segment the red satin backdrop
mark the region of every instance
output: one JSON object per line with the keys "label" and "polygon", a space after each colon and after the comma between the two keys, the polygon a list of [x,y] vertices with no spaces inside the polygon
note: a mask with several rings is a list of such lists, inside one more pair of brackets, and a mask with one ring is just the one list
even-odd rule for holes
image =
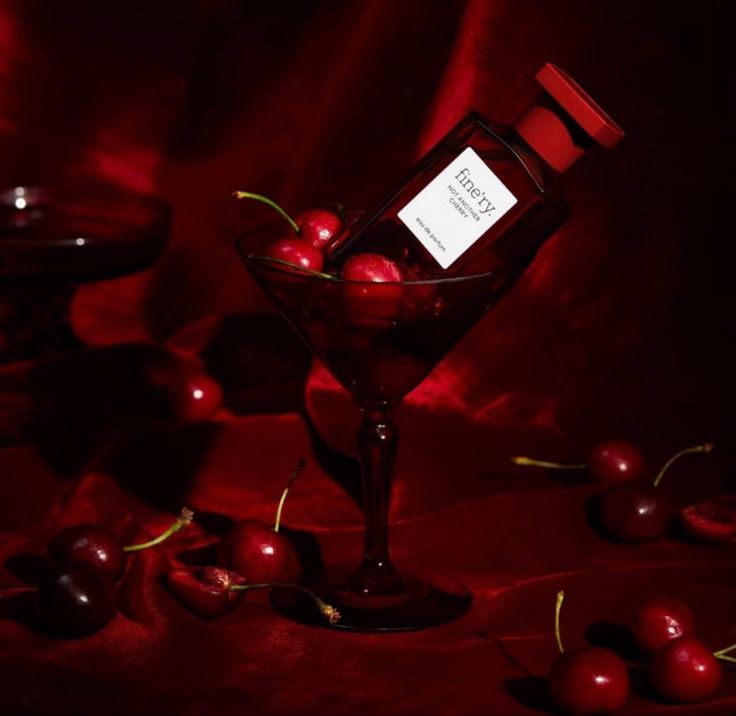
{"label": "red satin backdrop", "polygon": [[[643,548],[607,544],[588,527],[584,505],[593,488],[512,467],[508,457],[521,452],[577,460],[594,441],[615,435],[638,441],[655,467],[675,448],[712,437],[721,449],[717,460],[683,466],[667,488],[684,501],[732,491],[734,289],[727,253],[728,174],[734,99],[723,3],[702,3],[692,13],[665,3],[504,0],[316,2],[206,0],[169,2],[0,1],[0,185],[99,180],[163,195],[176,209],[170,245],[157,266],[136,276],[80,287],[72,307],[73,326],[90,350],[53,364],[6,366],[0,370],[0,387],[10,392],[0,406],[0,556],[39,551],[58,525],[86,520],[155,532],[184,501],[204,515],[201,525],[165,549],[132,558],[120,594],[121,615],[101,633],[80,641],[51,640],[4,613],[0,623],[0,703],[4,710],[51,713],[533,713],[550,709],[541,680],[554,653],[550,622],[555,590],[568,589],[566,640],[576,645],[627,619],[635,599],[653,590],[682,594],[700,613],[703,635],[713,648],[736,642],[734,547],[707,548],[670,539]],[[302,453],[314,457],[286,509],[286,524],[328,563],[358,558],[361,532],[353,461],[354,411],[347,396],[305,355],[235,259],[233,238],[241,226],[268,216],[258,207],[233,206],[232,189],[259,190],[295,210],[338,200],[353,208],[370,206],[394,179],[471,107],[509,123],[534,94],[533,73],[548,60],[570,71],[628,132],[615,152],[596,151],[565,178],[573,219],[547,244],[521,282],[408,399],[399,412],[402,441],[393,503],[395,556],[457,572],[474,591],[474,608],[462,622],[422,633],[373,637],[331,633],[293,625],[254,602],[214,623],[202,623],[174,603],[158,579],[168,565],[212,541],[233,517],[269,518],[283,482]],[[197,351],[225,387],[227,408],[210,426],[149,423],[140,405],[151,348],[150,341]],[[639,678],[628,713],[667,713]],[[732,673],[709,714],[736,710],[736,679]],[[2,583],[18,580],[12,561],[3,567]]]}

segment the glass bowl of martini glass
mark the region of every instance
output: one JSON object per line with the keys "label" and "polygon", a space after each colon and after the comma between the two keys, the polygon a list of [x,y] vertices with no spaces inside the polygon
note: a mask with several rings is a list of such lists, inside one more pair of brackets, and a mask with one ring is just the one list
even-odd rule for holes
{"label": "glass bowl of martini glass", "polygon": [[[352,282],[328,274],[305,271],[262,255],[263,248],[282,233],[283,224],[275,223],[256,228],[239,237],[236,245],[247,270],[319,360],[352,396],[363,418],[356,437],[362,475],[365,522],[363,559],[355,569],[329,571],[323,582],[308,585],[341,612],[342,618],[333,628],[373,631],[411,630],[442,624],[463,615],[472,601],[466,588],[445,575],[401,571],[394,566],[389,553],[388,503],[399,434],[391,414],[404,396],[420,384],[448,352],[503,294],[519,272],[508,269],[464,277],[385,283]],[[291,614],[299,619],[296,605]]]}

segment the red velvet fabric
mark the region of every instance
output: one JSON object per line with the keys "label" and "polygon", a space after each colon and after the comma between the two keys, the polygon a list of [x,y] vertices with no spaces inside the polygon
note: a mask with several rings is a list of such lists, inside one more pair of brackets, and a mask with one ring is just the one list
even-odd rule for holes
{"label": "red velvet fabric", "polygon": [[[4,711],[59,713],[535,713],[551,710],[542,680],[555,653],[550,618],[556,590],[568,590],[564,629],[567,644],[617,640],[636,600],[653,591],[678,594],[692,603],[709,646],[736,643],[734,545],[707,548],[672,538],[638,548],[608,543],[591,530],[584,509],[594,487],[511,466],[509,456],[522,453],[577,460],[594,441],[613,436],[637,440],[653,468],[675,448],[711,437],[719,444],[716,457],[684,464],[665,486],[680,501],[733,496],[734,298],[725,227],[733,98],[723,3],[701,4],[695,13],[659,3],[507,0],[254,3],[219,0],[159,3],[0,1],[0,184],[101,181],[161,194],[175,207],[172,241],[158,265],[138,275],[79,287],[72,305],[72,327],[89,348],[57,361],[21,363],[0,368],[0,550],[3,585],[28,576],[16,555],[39,553],[59,525],[91,520],[143,536],[165,526],[184,502],[202,518],[165,548],[131,557],[119,594],[119,615],[104,631],[82,640],[55,640],[36,632],[4,604],[0,621],[0,703]],[[361,547],[351,401],[297,343],[234,258],[233,238],[241,226],[267,216],[258,207],[234,207],[228,195],[235,188],[259,190],[295,210],[339,199],[350,207],[370,206],[403,170],[471,107],[509,123],[534,94],[532,75],[546,61],[558,62],[595,96],[628,133],[618,149],[586,158],[566,179],[573,219],[545,246],[526,275],[397,411],[402,441],[392,507],[395,560],[453,571],[475,594],[471,613],[452,625],[413,634],[369,636],[337,633],[291,624],[253,595],[233,614],[206,624],[179,607],[159,580],[172,563],[200,559],[233,518],[270,518],[284,481],[300,455],[312,458],[287,505],[285,519],[312,560],[356,562]],[[152,374],[170,369],[168,353],[206,367],[225,387],[226,407],[210,424],[177,425],[161,409]],[[667,713],[637,668],[628,713]],[[731,672],[707,713],[735,712],[736,678]],[[677,713],[704,713],[697,705]]]}

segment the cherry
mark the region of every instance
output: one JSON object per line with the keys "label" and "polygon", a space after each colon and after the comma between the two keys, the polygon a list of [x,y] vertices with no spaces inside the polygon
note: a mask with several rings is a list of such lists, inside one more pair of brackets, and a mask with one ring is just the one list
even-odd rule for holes
{"label": "cherry", "polygon": [[513,457],[512,461],[520,465],[537,466],[551,469],[578,470],[586,469],[590,479],[595,482],[610,483],[615,483],[636,478],[642,474],[644,466],[644,459],[639,449],[632,443],[620,440],[610,440],[595,445],[590,451],[586,463],[560,463],[537,460],[522,456]]}
{"label": "cherry", "polygon": [[56,574],[40,584],[36,594],[36,614],[40,625],[49,632],[61,636],[83,636],[101,630],[116,614],[113,582],[109,577],[90,566],[82,564]]}
{"label": "cherry", "polygon": [[693,615],[688,605],[676,598],[667,596],[655,596],[648,599],[636,609],[632,625],[633,636],[639,648],[648,653],[654,653],[674,639],[686,636],[692,636],[695,632],[695,623]]}
{"label": "cherry", "polygon": [[268,245],[264,251],[264,255],[277,260],[294,266],[293,272],[299,273],[299,269],[316,272],[320,272],[324,264],[324,257],[320,250],[303,240],[286,238],[276,241]]}
{"label": "cherry", "polygon": [[549,682],[552,698],[560,709],[575,716],[612,713],[622,708],[628,699],[630,691],[628,672],[625,663],[613,652],[607,649],[598,647],[585,647],[566,652],[563,647],[560,635],[559,618],[564,595],[562,591],[558,593],[555,615],[555,633],[560,654],[553,663],[549,675]]}
{"label": "cherry", "polygon": [[273,529],[253,520],[242,520],[235,524],[221,541],[217,549],[218,562],[227,568],[247,576],[249,581],[260,582],[271,582],[292,577],[298,570],[298,562],[291,542],[281,534],[276,533]]}
{"label": "cherry", "polygon": [[679,514],[680,523],[684,531],[691,537],[699,541],[712,542],[723,542],[731,540],[736,534],[736,515],[729,509],[710,501],[705,501],[682,509]]}
{"label": "cherry", "polygon": [[295,221],[299,228],[299,237],[303,239],[317,249],[324,252],[330,247],[342,228],[343,222],[337,215],[332,212],[321,209],[312,209],[303,212],[296,217]]}
{"label": "cherry", "polygon": [[276,587],[296,590],[309,596],[317,607],[321,615],[331,624],[335,624],[341,617],[340,613],[333,607],[322,600],[312,591],[298,585],[286,583],[260,583],[249,584],[238,574],[216,567],[207,566],[193,569],[175,569],[167,575],[167,583],[174,596],[188,609],[203,618],[212,618],[223,615],[234,608],[241,602],[245,592]]}
{"label": "cherry", "polygon": [[[318,250],[321,254],[327,250],[335,240],[343,225],[341,218],[334,213],[323,209],[312,209],[304,211],[294,219],[280,206],[272,200],[262,195],[243,191],[235,191],[234,196],[238,199],[246,199],[258,201],[267,205],[279,213],[291,227],[295,234],[307,244]],[[321,263],[318,269],[308,265],[303,267],[317,271],[321,270]],[[281,258],[288,261],[279,255],[273,258]]]}
{"label": "cherry", "polygon": [[666,462],[651,485],[639,483],[629,483],[613,486],[598,497],[597,514],[603,532],[612,539],[623,542],[638,543],[650,541],[664,536],[670,525],[673,514],[673,508],[668,497],[658,489],[660,482],[673,463],[685,455],[696,453],[707,453],[712,451],[713,444],[707,443],[679,451]]}
{"label": "cherry", "polygon": [[598,497],[597,513],[601,528],[608,537],[617,541],[632,543],[642,543],[662,537],[666,532],[671,522],[673,511],[670,501],[660,490],[650,485],[635,483],[613,486]]}
{"label": "cherry", "polygon": [[403,295],[402,274],[397,264],[380,254],[365,253],[352,256],[344,264],[341,275],[346,282],[343,287],[344,305],[345,311],[351,323],[367,327],[383,328],[389,326],[399,313]]}
{"label": "cherry", "polygon": [[723,676],[722,668],[717,658],[700,640],[693,636],[684,636],[671,641],[655,654],[650,666],[650,673],[653,685],[662,696],[675,703],[697,703],[709,699],[720,686]]}
{"label": "cherry", "polygon": [[203,567],[191,569],[177,569],[170,572],[167,576],[168,587],[182,604],[200,617],[211,618],[222,615],[231,610],[242,600],[243,592],[232,590],[231,585],[244,583],[244,579],[235,573],[216,567]]}
{"label": "cherry", "polygon": [[629,679],[626,666],[622,660],[610,650],[598,647],[584,647],[560,655],[553,664],[549,677],[552,696],[556,704],[566,713],[578,715],[612,713],[622,708],[629,696]]}
{"label": "cherry", "polygon": [[644,460],[640,451],[636,446],[629,442],[617,440],[612,440],[595,445],[591,450],[588,456],[588,466],[589,474],[594,481],[598,482],[613,483],[636,478],[642,475],[644,468]]}
{"label": "cherry", "polygon": [[299,571],[299,561],[291,541],[279,532],[282,510],[289,491],[306,464],[306,460],[300,460],[294,470],[280,499],[273,528],[264,525],[258,521],[247,519],[235,523],[219,543],[217,550],[218,563],[223,567],[244,576],[249,583],[278,582],[295,576]]}
{"label": "cherry", "polygon": [[171,385],[169,392],[172,408],[177,419],[187,422],[197,422],[209,420],[223,407],[223,391],[218,382],[205,373],[196,372],[187,374],[177,380]]}
{"label": "cherry", "polygon": [[106,528],[88,524],[81,524],[62,529],[49,544],[48,551],[49,558],[59,566],[70,567],[86,564],[116,580],[121,576],[125,565],[125,555],[119,538]]}
{"label": "cherry", "polygon": [[49,558],[59,567],[63,569],[84,565],[90,567],[114,580],[121,576],[125,565],[125,553],[143,550],[161,543],[183,527],[192,523],[193,513],[184,507],[177,520],[162,534],[146,543],[126,546],[122,545],[118,537],[104,527],[86,524],[72,526],[62,529],[49,544],[48,551]]}

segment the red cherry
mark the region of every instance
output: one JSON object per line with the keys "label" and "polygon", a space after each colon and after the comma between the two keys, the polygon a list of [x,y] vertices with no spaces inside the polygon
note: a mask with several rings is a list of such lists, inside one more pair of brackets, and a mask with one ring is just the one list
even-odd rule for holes
{"label": "red cherry", "polygon": [[650,485],[638,483],[624,483],[610,488],[598,497],[598,516],[601,527],[606,535],[612,539],[623,542],[638,543],[652,541],[665,535],[671,523],[673,512],[669,499],[661,490]]}
{"label": "red cherry", "polygon": [[707,542],[723,542],[731,540],[736,534],[736,515],[729,509],[710,501],[706,501],[683,508],[679,515],[680,522],[685,532],[694,539]]}
{"label": "red cherry", "polygon": [[310,209],[299,214],[295,219],[299,229],[299,237],[317,249],[323,252],[327,250],[335,239],[342,228],[342,220],[332,212],[320,209]]}
{"label": "red cherry", "polygon": [[211,618],[219,616],[233,609],[243,598],[244,592],[230,590],[231,585],[246,583],[241,576],[229,571],[215,567],[203,567],[190,569],[175,569],[167,575],[167,583],[170,590],[179,601],[192,612],[203,618]]}
{"label": "red cherry", "polygon": [[640,477],[644,468],[644,459],[639,449],[631,443],[618,440],[612,440],[597,444],[591,450],[588,456],[588,474],[593,481],[608,483],[623,481]]}
{"label": "red cherry", "polygon": [[286,581],[299,575],[299,565],[297,556],[291,541],[282,534],[254,520],[243,520],[236,523],[219,543],[217,551],[218,561],[220,565],[245,577],[248,583],[267,583]]}
{"label": "red cherry", "polygon": [[603,531],[612,539],[633,543],[650,541],[664,535],[670,525],[674,513],[669,500],[657,487],[672,465],[686,455],[698,453],[710,453],[714,448],[713,443],[706,443],[681,450],[671,457],[660,470],[652,485],[629,483],[614,486],[598,497],[598,517]]}
{"label": "red cherry", "polygon": [[398,314],[401,306],[403,289],[401,272],[396,263],[378,254],[365,253],[353,256],[344,263],[341,276],[347,282],[343,287],[345,311],[351,323],[370,328],[387,328]]}
{"label": "red cherry", "polygon": [[662,696],[675,703],[697,703],[707,700],[719,689],[723,676],[722,667],[717,659],[700,640],[692,636],[684,636],[670,642],[655,654],[650,667],[650,673],[653,685]]}
{"label": "red cherry", "polygon": [[342,269],[342,276],[344,280],[370,282],[391,282],[398,283],[402,282],[402,274],[397,264],[389,259],[377,254],[364,253],[353,256],[347,260]]}
{"label": "red cherry", "polygon": [[610,440],[596,445],[589,451],[587,463],[561,463],[539,460],[523,456],[512,457],[512,461],[520,465],[543,467],[550,469],[573,470],[586,470],[589,478],[594,482],[609,483],[616,483],[640,477],[644,467],[644,459],[638,448],[631,443],[618,440]]}
{"label": "red cherry", "polygon": [[264,251],[264,255],[283,261],[305,270],[318,272],[322,270],[324,263],[324,258],[321,251],[302,239],[293,239],[292,238],[279,240],[268,245]]}
{"label": "red cherry", "polygon": [[48,553],[50,560],[62,569],[69,569],[79,566],[85,566],[91,568],[114,581],[120,577],[124,570],[127,552],[137,552],[153,547],[165,541],[172,535],[192,522],[194,513],[185,506],[176,520],[167,530],[147,542],[127,546],[123,546],[118,538],[110,531],[103,527],[86,524],[72,526],[62,529],[49,544]]}
{"label": "red cherry", "polygon": [[253,520],[243,520],[235,523],[219,543],[217,551],[219,565],[238,573],[246,578],[249,584],[281,582],[298,577],[300,572],[299,560],[293,545],[289,539],[279,532],[283,508],[290,489],[306,465],[306,460],[300,459],[296,465],[282,494],[278,504],[273,529]]}
{"label": "red cherry", "polygon": [[206,421],[213,417],[222,407],[223,401],[223,391],[218,382],[205,373],[191,373],[179,379],[173,385],[170,391],[172,406],[177,419],[188,422]]}
{"label": "red cherry", "polygon": [[671,641],[684,636],[692,636],[695,632],[695,624],[693,615],[688,605],[676,598],[667,596],[655,596],[650,598],[638,607],[635,613],[632,625],[632,631],[637,645],[645,652],[654,653]]}
{"label": "red cherry", "polygon": [[65,568],[86,564],[107,575],[114,580],[118,579],[122,574],[125,563],[125,557],[122,545],[117,537],[111,532],[105,528],[87,524],[68,527],[61,530],[49,545],[48,552],[49,558],[60,567]]}
{"label": "red cherry", "polygon": [[56,635],[73,637],[87,635],[100,630],[115,616],[116,610],[113,583],[109,577],[88,565],[82,564],[56,574],[39,585],[35,601],[36,615],[41,627]]}
{"label": "red cherry", "polygon": [[595,647],[586,647],[560,654],[554,661],[549,676],[549,680],[552,697],[557,705],[566,713],[576,716],[612,713],[622,708],[628,699],[630,690],[628,673],[625,663],[614,653],[607,649]]}

